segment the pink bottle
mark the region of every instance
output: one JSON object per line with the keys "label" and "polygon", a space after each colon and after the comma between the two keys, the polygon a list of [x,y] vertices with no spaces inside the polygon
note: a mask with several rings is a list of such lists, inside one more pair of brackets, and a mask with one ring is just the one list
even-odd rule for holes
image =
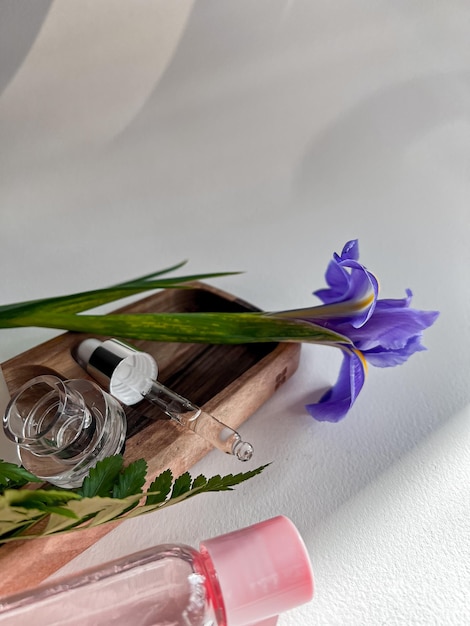
{"label": "pink bottle", "polygon": [[37,626],[72,625],[89,626],[112,625],[133,626],[275,626],[278,614],[311,600],[313,593],[313,578],[310,561],[302,539],[292,522],[285,517],[281,516],[202,542],[198,551],[188,546],[169,544],[156,547],[70,577],[60,579],[24,593],[0,599],[0,625],[12,625],[33,624]]}

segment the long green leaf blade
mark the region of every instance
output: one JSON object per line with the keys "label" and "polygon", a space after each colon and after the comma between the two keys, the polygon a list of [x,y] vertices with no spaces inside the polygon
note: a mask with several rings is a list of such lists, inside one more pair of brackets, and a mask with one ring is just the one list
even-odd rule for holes
{"label": "long green leaf blade", "polygon": [[187,264],[187,260],[184,260],[174,265],[155,272],[150,273],[131,280],[122,282],[113,286],[121,286],[126,284],[130,282],[134,282],[148,280],[171,272],[181,268],[182,267]]}
{"label": "long green leaf blade", "polygon": [[236,274],[238,272],[222,272],[224,273],[197,274],[168,279],[152,280],[138,279],[107,288],[54,297],[16,303],[0,306],[0,319],[9,320],[14,320],[19,316],[50,312],[76,313],[92,309],[102,305],[146,291],[161,289],[178,288],[187,288],[187,284],[195,281]]}
{"label": "long green leaf blade", "polygon": [[24,310],[37,305],[60,304],[61,301],[70,301],[76,298],[77,300],[83,297],[90,296],[90,301],[99,293],[111,291],[120,288],[126,288],[129,284],[133,284],[149,280],[178,269],[186,264],[188,261],[183,261],[175,265],[128,281],[119,283],[107,288],[96,290],[92,290],[64,296],[38,299],[5,305],[0,306],[0,314],[11,312]]}
{"label": "long green leaf blade", "polygon": [[0,318],[0,327],[23,326],[35,326],[68,330],[102,335],[170,342],[190,342],[222,344],[232,344],[285,341],[298,342],[308,342],[349,345],[350,341],[345,337],[322,327],[301,320],[283,319],[257,313],[153,313],[94,315],[78,315],[39,311],[34,314],[17,317],[11,325],[7,320]]}

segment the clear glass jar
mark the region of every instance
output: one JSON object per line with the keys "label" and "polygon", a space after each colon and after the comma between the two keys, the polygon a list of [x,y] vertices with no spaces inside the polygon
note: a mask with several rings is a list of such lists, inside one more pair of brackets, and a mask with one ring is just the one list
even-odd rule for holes
{"label": "clear glass jar", "polygon": [[84,379],[68,380],[64,381],[53,375],[44,375],[31,379],[15,393],[7,406],[3,419],[3,426],[6,436],[17,444],[21,462],[25,468],[40,478],[60,487],[71,488],[80,486],[88,472],[99,460],[117,453],[122,449],[126,432],[126,416],[120,403],[92,382]]}

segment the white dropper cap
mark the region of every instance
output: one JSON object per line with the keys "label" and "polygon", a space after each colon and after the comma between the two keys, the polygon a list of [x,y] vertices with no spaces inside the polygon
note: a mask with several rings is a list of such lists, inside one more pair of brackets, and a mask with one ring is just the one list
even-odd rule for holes
{"label": "white dropper cap", "polygon": [[74,357],[83,368],[115,397],[126,405],[131,406],[141,401],[144,395],[148,392],[153,380],[157,379],[158,367],[156,362],[150,354],[142,352],[115,339],[110,339],[102,342],[92,337],[81,342],[74,351]]}

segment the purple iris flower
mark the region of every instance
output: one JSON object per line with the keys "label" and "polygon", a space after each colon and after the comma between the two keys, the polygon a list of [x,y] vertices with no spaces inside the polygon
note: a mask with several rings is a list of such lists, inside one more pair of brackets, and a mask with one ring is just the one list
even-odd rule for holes
{"label": "purple iris flower", "polygon": [[432,325],[438,316],[438,312],[417,310],[410,307],[412,294],[409,289],[403,299],[378,299],[378,280],[359,261],[359,248],[357,239],[347,242],[340,255],[335,254],[327,269],[325,276],[328,287],[313,293],[324,303],[316,307],[283,312],[279,315],[309,321],[338,333],[350,340],[351,345],[339,345],[344,355],[337,382],[322,397],[317,403],[306,405],[307,410],[316,420],[336,422],[343,418],[352,406],[364,384],[368,363],[374,366],[387,367],[402,364],[414,353],[425,349],[421,343],[422,331]]}

